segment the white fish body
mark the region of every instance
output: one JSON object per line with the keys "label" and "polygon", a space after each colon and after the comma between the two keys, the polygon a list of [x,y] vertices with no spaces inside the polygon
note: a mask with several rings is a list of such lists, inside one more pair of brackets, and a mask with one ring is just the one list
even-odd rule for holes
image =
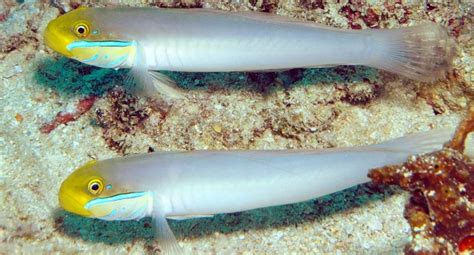
{"label": "white fish body", "polygon": [[[221,213],[229,213],[259,208],[300,202],[342,190],[369,181],[367,174],[369,169],[403,162],[411,155],[431,152],[442,148],[443,143],[449,140],[453,132],[450,128],[411,135],[379,144],[359,147],[311,150],[241,151],[200,151],[178,152],[158,152],[99,161],[78,170],[63,183],[61,190],[67,190],[66,186],[76,185],[79,181],[73,175],[85,175],[79,171],[91,171],[104,180],[104,185],[110,186],[111,192],[115,189],[126,193],[114,193],[115,195],[93,199],[84,206],[94,217],[106,220],[122,220],[139,219],[146,216],[153,216],[155,223],[156,233],[165,251],[179,253],[179,248],[173,235],[166,222],[166,218],[178,219],[183,218],[210,216]],[[74,199],[74,193],[60,190],[60,200]],[[74,204],[69,208],[78,208]]]}
{"label": "white fish body", "polygon": [[300,202],[342,190],[369,181],[367,174],[369,169],[403,162],[410,155],[433,151],[441,148],[442,141],[448,141],[451,131],[444,130],[418,134],[376,145],[358,147],[314,150],[238,151],[201,151],[179,152],[160,152],[112,159],[98,162],[96,167],[100,169],[105,178],[120,185],[126,185],[136,191],[151,191],[159,198],[161,211],[167,216],[178,216],[209,215],[235,212],[271,206]]}
{"label": "white fish body", "polygon": [[[163,88],[173,82],[156,74],[152,77],[148,71],[157,70],[200,72],[254,71],[341,65],[364,65],[377,68],[422,81],[432,81],[443,77],[450,68],[455,51],[455,44],[444,29],[435,24],[431,24],[399,29],[347,30],[318,25],[307,21],[299,21],[275,15],[250,12],[229,12],[194,9],[120,8],[85,8],[68,13],[51,22],[46,32],[46,42],[53,48],[87,64],[110,68],[131,68],[138,83],[146,89],[157,89],[167,94],[173,95],[173,88]],[[60,32],[55,31],[56,27],[65,22],[74,22],[74,19],[86,20],[97,35],[67,44],[66,49],[60,48],[55,41],[61,41]],[[95,55],[88,55],[86,51],[93,51]],[[180,95],[176,90],[175,96]]]}

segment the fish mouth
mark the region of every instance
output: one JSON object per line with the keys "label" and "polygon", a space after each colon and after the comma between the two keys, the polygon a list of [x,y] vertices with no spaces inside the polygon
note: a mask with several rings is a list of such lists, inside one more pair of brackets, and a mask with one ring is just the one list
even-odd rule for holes
{"label": "fish mouth", "polygon": [[53,19],[48,25],[45,31],[43,36],[45,43],[48,47],[61,54],[67,57],[72,57],[72,53],[67,49],[67,45],[71,43],[72,39],[60,33],[55,27],[55,22]]}
{"label": "fish mouth", "polygon": [[62,208],[67,211],[81,216],[87,217],[91,217],[92,213],[84,207],[87,201],[81,201],[85,199],[79,199],[72,193],[66,190],[62,187],[60,188],[59,197],[59,203]]}

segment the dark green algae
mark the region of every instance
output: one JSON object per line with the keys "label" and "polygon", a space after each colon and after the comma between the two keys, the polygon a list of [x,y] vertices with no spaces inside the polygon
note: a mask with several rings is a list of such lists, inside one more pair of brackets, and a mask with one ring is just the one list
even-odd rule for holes
{"label": "dark green algae", "polygon": [[[278,89],[287,89],[294,86],[318,86],[314,84],[326,85],[352,83],[365,81],[372,82],[379,80],[379,75],[377,69],[361,66],[340,66],[329,68],[297,69],[275,72],[218,72],[204,73],[163,71],[163,73],[177,82],[178,86],[187,90],[206,90],[210,91],[222,89],[239,90],[249,90],[259,93],[270,93]],[[100,68],[84,64],[74,60],[63,57],[43,58],[37,65],[34,77],[39,85],[53,90],[63,97],[94,95],[101,96],[111,89],[116,86],[123,86],[129,91],[133,91],[132,87],[124,82],[128,74],[128,69],[119,70]]]}

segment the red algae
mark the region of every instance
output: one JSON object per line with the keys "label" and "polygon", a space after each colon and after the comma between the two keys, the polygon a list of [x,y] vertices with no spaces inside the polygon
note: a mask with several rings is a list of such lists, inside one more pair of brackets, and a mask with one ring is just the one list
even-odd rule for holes
{"label": "red algae", "polygon": [[442,150],[424,155],[412,156],[407,162],[402,165],[387,166],[371,170],[368,176],[377,184],[397,185],[411,193],[410,200],[406,206],[404,215],[412,228],[412,242],[405,247],[405,254],[452,254],[456,253],[471,254],[474,250],[474,211],[473,207],[474,199],[474,165],[471,159],[463,155],[465,147],[465,141],[469,133],[474,131],[474,103],[470,108],[468,115],[465,121],[461,123],[454,137]]}
{"label": "red algae", "polygon": [[9,13],[8,9],[7,11],[6,11],[2,13],[0,13],[0,22],[3,22],[7,20]]}
{"label": "red algae", "polygon": [[371,28],[378,28],[379,26],[379,16],[372,8],[368,8],[365,16],[363,16],[363,19],[367,26]]}
{"label": "red algae", "polygon": [[451,34],[456,38],[458,38],[465,23],[464,17],[460,17],[462,18],[452,18],[448,21],[448,25],[451,29]]}
{"label": "red algae", "polygon": [[49,134],[51,132],[58,126],[62,124],[66,124],[68,123],[76,120],[85,113],[91,109],[97,99],[97,96],[93,95],[80,100],[77,105],[76,107],[76,111],[72,113],[66,112],[59,112],[56,116],[51,122],[43,124],[40,128],[40,132],[45,134]]}
{"label": "red algae", "polygon": [[469,236],[461,241],[459,245],[459,251],[463,253],[465,252],[474,251],[474,236]]}
{"label": "red algae", "polygon": [[339,11],[342,15],[346,17],[351,28],[354,29],[359,30],[357,29],[362,29],[362,27],[360,24],[356,23],[357,19],[358,19],[361,17],[361,13],[358,11],[354,11],[350,6],[346,5],[347,6],[343,6]]}

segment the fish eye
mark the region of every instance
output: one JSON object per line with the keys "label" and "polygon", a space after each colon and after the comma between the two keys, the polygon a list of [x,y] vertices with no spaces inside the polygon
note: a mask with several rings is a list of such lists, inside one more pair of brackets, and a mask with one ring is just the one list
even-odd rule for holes
{"label": "fish eye", "polygon": [[79,23],[75,25],[74,29],[74,33],[79,37],[86,37],[89,33],[89,26],[87,24],[83,23]]}
{"label": "fish eye", "polygon": [[96,195],[100,194],[102,192],[103,188],[103,184],[101,180],[97,179],[94,179],[90,181],[88,185],[88,190],[91,194]]}

